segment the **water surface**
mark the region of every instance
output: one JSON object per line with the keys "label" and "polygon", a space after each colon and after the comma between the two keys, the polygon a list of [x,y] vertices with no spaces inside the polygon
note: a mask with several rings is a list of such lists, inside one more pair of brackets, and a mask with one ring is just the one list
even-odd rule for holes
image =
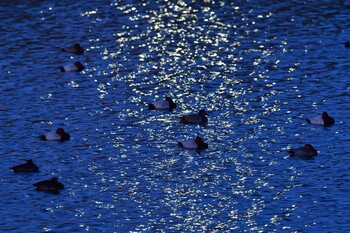
{"label": "water surface", "polygon": [[[1,55],[1,145],[2,163],[0,188],[2,197],[0,230],[19,232],[313,232],[342,232],[348,228],[350,182],[347,144],[349,140],[347,123],[349,92],[347,76],[349,49],[344,48],[344,42],[350,39],[348,1],[326,1],[318,2],[292,1],[263,3],[259,1],[101,1],[88,0],[71,2],[65,1],[58,2],[4,1],[0,3]],[[56,175],[66,188],[58,196],[35,191],[32,184]],[[312,161],[289,157],[287,152],[291,148],[300,147],[309,142],[320,152]],[[184,114],[194,113],[204,108],[209,114],[209,123],[205,125],[182,125],[178,120]],[[36,136],[62,127],[71,134],[71,140],[65,143],[40,141]],[[173,97],[178,107],[172,111],[149,111],[146,104],[166,96]],[[201,136],[209,145],[209,149],[200,152],[178,148],[177,143],[197,136]],[[310,126],[305,119],[322,113],[326,111],[337,120],[335,125],[329,128]],[[40,167],[40,174],[14,174],[8,168],[30,158]],[[87,67],[82,73],[61,73],[58,67],[80,60]],[[57,48],[79,42],[87,51],[82,55],[78,56],[62,52]]]}

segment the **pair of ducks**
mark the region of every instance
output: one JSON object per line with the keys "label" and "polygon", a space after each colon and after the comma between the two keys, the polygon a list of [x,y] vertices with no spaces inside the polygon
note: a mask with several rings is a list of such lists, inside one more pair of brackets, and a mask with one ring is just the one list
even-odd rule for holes
{"label": "pair of ducks", "polygon": [[[55,177],[51,178],[51,179],[38,182],[34,184],[33,184],[36,189],[40,191],[45,191],[54,193],[58,193],[59,190],[64,189],[64,185],[57,181],[59,180]],[[70,139],[70,134],[66,132],[65,132],[63,128],[59,128],[54,132],[50,132],[39,136],[39,138],[46,141],[47,140],[53,140],[66,141]],[[28,159],[26,163],[14,166],[10,168],[12,171],[17,173],[24,172],[38,172],[39,170],[38,166],[34,163],[32,159]]]}
{"label": "pair of ducks", "polygon": [[[208,118],[207,117],[208,115],[205,110],[202,109],[196,114],[185,115],[180,118],[180,122],[186,124],[203,124],[208,122]],[[152,110],[171,110],[175,108],[176,108],[176,104],[174,102],[170,97],[167,97],[163,100],[159,100],[148,104],[149,109]],[[195,149],[199,150],[206,149],[208,148],[208,144],[204,142],[202,138],[198,136],[194,139],[192,139],[182,142],[178,142],[178,146],[190,149]]]}
{"label": "pair of ducks", "polygon": [[[51,179],[38,182],[32,185],[39,191],[44,191],[48,192],[57,193],[61,190],[64,189],[64,185],[61,183],[57,181],[59,180],[55,177],[51,178]],[[30,159],[29,158],[26,163],[14,166],[10,168],[12,170],[17,173],[24,172],[38,172],[39,170],[38,166]]]}
{"label": "pair of ducks", "polygon": [[[201,124],[209,122],[207,117],[208,115],[205,110],[202,109],[196,114],[185,115],[180,118],[181,123],[188,124]],[[172,110],[176,108],[176,104],[175,103],[170,97],[167,97],[163,100],[159,100],[148,104],[149,109],[152,110]]]}
{"label": "pair of ducks", "polygon": [[[311,158],[317,155],[319,153],[318,152],[312,145],[308,144],[307,144],[302,147],[290,150],[289,153],[290,156],[299,156],[305,158]],[[327,112],[323,112],[322,115],[313,117],[307,119],[307,122],[311,124],[324,126],[325,127],[330,126],[335,124],[335,122],[334,118],[330,117]]]}
{"label": "pair of ducks", "polygon": [[[76,62],[72,64],[68,64],[64,66],[60,67],[61,71],[62,72],[81,71],[85,69],[85,66],[82,65],[81,62],[77,61]],[[77,44],[73,44],[72,46],[60,48],[60,50],[65,52],[72,53],[78,55],[82,55],[84,52],[84,50],[79,44],[75,43]]]}

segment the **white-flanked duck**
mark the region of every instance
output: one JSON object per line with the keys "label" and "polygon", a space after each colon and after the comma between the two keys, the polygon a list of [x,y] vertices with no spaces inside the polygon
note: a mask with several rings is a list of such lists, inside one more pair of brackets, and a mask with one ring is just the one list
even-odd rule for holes
{"label": "white-flanked duck", "polygon": [[323,112],[322,115],[317,116],[310,118],[307,119],[308,122],[312,124],[326,126],[334,125],[335,123],[335,122],[334,118],[330,117],[327,112]]}
{"label": "white-flanked duck", "polygon": [[85,69],[85,65],[84,67],[79,61],[74,62],[76,63],[66,65],[61,67],[60,66],[61,72],[66,72],[77,71],[77,72],[81,71]]}
{"label": "white-flanked duck", "polygon": [[53,192],[55,193],[59,191],[60,190],[64,189],[64,185],[61,183],[57,181],[59,180],[55,177],[54,177],[49,180],[46,180],[38,182],[32,185],[38,190],[41,191]]}
{"label": "white-flanked duck", "polygon": [[178,142],[178,144],[181,148],[182,147],[190,149],[195,149],[199,150],[206,149],[208,148],[208,144],[203,141],[201,137],[197,136],[195,139],[191,139],[183,142]]}
{"label": "white-flanked duck", "polygon": [[40,135],[39,138],[43,140],[56,140],[65,141],[70,140],[70,134],[66,132],[65,132],[63,128],[59,128],[54,132],[50,132],[43,135]]}
{"label": "white-flanked duck", "polygon": [[188,124],[196,124],[207,123],[208,121],[207,115],[208,115],[205,110],[204,111],[203,109],[199,111],[198,114],[185,115],[181,117],[181,123]]}
{"label": "white-flanked duck", "polygon": [[66,52],[71,53],[78,55],[82,55],[84,53],[84,49],[80,46],[81,45],[77,43],[75,44],[71,45],[73,46],[65,47],[61,48],[61,50]]}
{"label": "white-flanked duck", "polygon": [[176,104],[174,102],[170,97],[166,97],[164,100],[160,100],[153,102],[149,104],[148,105],[149,109],[152,110],[161,109],[159,110],[167,109],[171,110],[176,108]]}
{"label": "white-flanked duck", "polygon": [[9,169],[13,170],[15,172],[38,172],[39,170],[38,166],[34,164],[34,163],[30,158],[26,163],[14,166]]}
{"label": "white-flanked duck", "polygon": [[312,145],[308,144],[307,144],[300,148],[291,149],[289,152],[289,155],[292,156],[310,157],[316,156],[318,153],[318,152]]}

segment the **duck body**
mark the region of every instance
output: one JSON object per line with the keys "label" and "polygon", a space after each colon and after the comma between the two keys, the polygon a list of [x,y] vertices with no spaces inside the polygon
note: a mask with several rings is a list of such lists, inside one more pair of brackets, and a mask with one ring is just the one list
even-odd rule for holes
{"label": "duck body", "polygon": [[61,48],[62,51],[75,54],[78,55],[82,55],[84,53],[84,49],[79,45],[81,44],[76,44],[78,43],[71,45],[73,46],[65,47]]}
{"label": "duck body", "polygon": [[70,140],[70,134],[64,131],[62,128],[58,128],[55,132],[50,132],[46,134],[42,135],[39,136],[40,139],[45,141],[48,140],[50,141],[53,140],[65,141]]}
{"label": "duck body", "polygon": [[153,102],[149,104],[148,105],[148,106],[150,110],[163,109],[167,109],[171,110],[176,108],[176,104],[174,102],[170,97],[167,97],[163,100],[161,100]]}
{"label": "duck body", "polygon": [[74,62],[76,63],[66,65],[61,67],[60,66],[61,72],[70,72],[74,71],[78,72],[83,70],[85,69],[85,65],[84,67],[79,61]]}
{"label": "duck body", "polygon": [[64,189],[64,185],[61,183],[57,181],[59,180],[55,177],[54,177],[49,180],[46,180],[38,182],[32,185],[39,191],[56,192],[60,190]]}
{"label": "duck body", "polygon": [[34,164],[34,163],[30,158],[26,163],[14,166],[9,169],[13,170],[15,172],[38,172],[39,170],[38,166]]}
{"label": "duck body", "polygon": [[198,114],[195,114],[185,115],[180,118],[181,123],[188,124],[198,124],[207,123],[208,121],[207,115],[206,111],[202,109],[202,110],[199,111]]}
{"label": "duck body", "polygon": [[300,148],[292,149],[289,151],[289,155],[292,157],[293,156],[310,157],[316,156],[318,153],[316,149],[311,145],[309,144],[307,144]]}
{"label": "duck body", "polygon": [[178,142],[178,144],[181,148],[182,147],[190,149],[196,149],[200,150],[209,148],[208,147],[208,144],[203,141],[198,135],[195,139],[191,139],[186,141],[180,142]]}
{"label": "duck body", "polygon": [[327,112],[323,112],[322,115],[317,116],[310,118],[307,119],[308,122],[315,125],[319,125],[326,126],[324,127],[330,126],[335,124],[335,122],[334,118],[330,117]]}

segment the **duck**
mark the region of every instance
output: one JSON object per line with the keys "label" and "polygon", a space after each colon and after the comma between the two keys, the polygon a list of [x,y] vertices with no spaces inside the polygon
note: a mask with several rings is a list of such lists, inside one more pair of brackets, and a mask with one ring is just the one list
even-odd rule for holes
{"label": "duck", "polygon": [[61,71],[62,72],[66,72],[77,71],[77,72],[81,71],[85,69],[85,65],[84,67],[79,61],[75,61],[77,62],[70,64],[60,67]]}
{"label": "duck", "polygon": [[307,119],[307,122],[315,125],[319,125],[326,126],[324,127],[330,126],[335,124],[335,122],[334,118],[330,117],[327,112],[323,112],[322,115],[317,116],[310,118]]}
{"label": "duck", "polygon": [[318,151],[310,144],[305,144],[303,147],[299,148],[292,149],[289,151],[289,155],[292,157],[293,156],[312,157],[318,155]]}
{"label": "duck", "polygon": [[31,160],[33,159],[28,159],[26,163],[14,166],[10,168],[14,172],[38,172],[39,170],[38,166],[34,164],[35,163]]}
{"label": "duck", "polygon": [[75,54],[78,55],[82,55],[84,53],[84,49],[79,45],[81,44],[76,43],[71,46],[67,47],[65,47],[61,48],[61,52],[62,51]]}
{"label": "duck", "polygon": [[208,121],[207,115],[208,115],[204,109],[203,109],[199,111],[198,114],[185,115],[181,117],[181,123],[188,124],[196,124],[207,123]]}
{"label": "duck", "polygon": [[65,132],[63,128],[59,128],[54,132],[50,132],[39,136],[40,139],[45,141],[48,140],[48,141],[53,140],[66,141],[70,140],[70,134],[66,132]]}
{"label": "duck", "polygon": [[58,181],[57,177],[54,177],[49,180],[46,180],[38,182],[32,185],[39,191],[57,192],[59,192],[57,191],[64,189],[64,185]]}
{"label": "duck", "polygon": [[153,102],[149,104],[148,103],[149,110],[163,109],[167,109],[171,110],[176,108],[176,105],[172,99],[173,98],[167,97],[163,100],[160,100]]}
{"label": "duck", "polygon": [[208,148],[208,144],[203,141],[201,137],[197,136],[195,139],[191,139],[183,142],[178,142],[178,144],[181,148],[182,147],[190,149],[195,149],[199,150],[206,149]]}

